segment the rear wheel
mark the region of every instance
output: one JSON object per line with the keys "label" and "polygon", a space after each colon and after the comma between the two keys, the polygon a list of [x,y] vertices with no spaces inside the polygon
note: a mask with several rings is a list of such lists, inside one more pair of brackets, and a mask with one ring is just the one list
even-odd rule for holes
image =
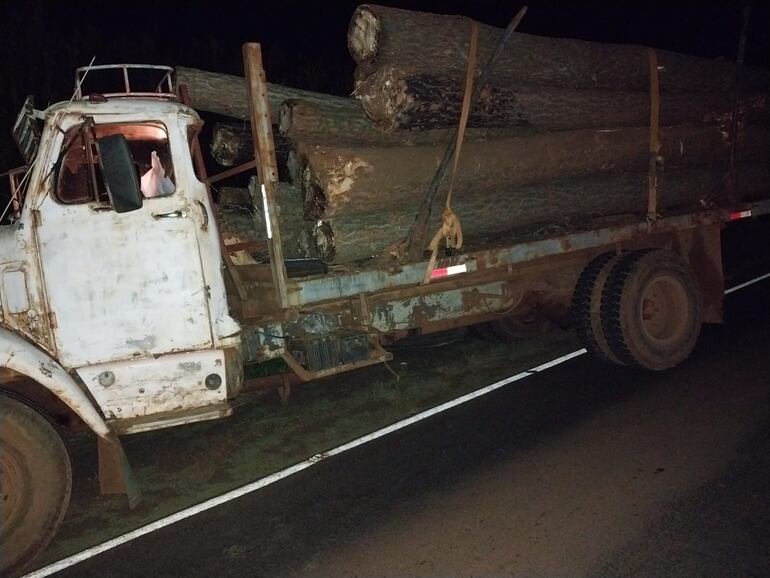
{"label": "rear wheel", "polygon": [[609,347],[603,329],[601,317],[601,302],[603,290],[610,272],[619,258],[615,252],[609,252],[598,256],[589,263],[582,272],[574,289],[571,309],[573,325],[580,341],[585,348],[598,359],[605,362],[619,365],[623,364]]}
{"label": "rear wheel", "polygon": [[701,327],[700,299],[697,282],[686,264],[675,254],[662,250],[632,252],[622,256],[612,269],[602,294],[601,313],[604,332],[610,349],[618,359],[627,364],[654,370],[661,370],[675,366],[687,358],[695,346]]}
{"label": "rear wheel", "polygon": [[71,467],[68,453],[60,436],[51,423],[42,415],[22,402],[0,394],[0,532],[0,575],[5,576],[17,574],[46,547],[57,531],[66,511],[71,491]]}

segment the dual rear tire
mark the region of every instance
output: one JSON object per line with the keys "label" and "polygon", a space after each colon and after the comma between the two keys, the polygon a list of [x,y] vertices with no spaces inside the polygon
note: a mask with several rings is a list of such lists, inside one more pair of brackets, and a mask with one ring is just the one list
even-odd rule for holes
{"label": "dual rear tire", "polygon": [[620,254],[606,253],[598,256],[586,266],[577,283],[573,294],[572,313],[576,333],[586,349],[602,361],[654,370],[663,370],[677,365],[689,356],[697,341],[701,326],[700,295],[696,279],[683,259],[668,251],[653,249]]}

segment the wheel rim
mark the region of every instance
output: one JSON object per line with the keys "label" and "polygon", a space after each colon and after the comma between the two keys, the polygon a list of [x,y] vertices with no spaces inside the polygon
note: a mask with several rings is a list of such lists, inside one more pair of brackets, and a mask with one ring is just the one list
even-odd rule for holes
{"label": "wheel rim", "polygon": [[686,290],[678,278],[667,275],[660,275],[651,280],[642,291],[639,314],[641,327],[647,339],[654,343],[665,345],[681,340],[687,331],[689,315],[689,302]]}
{"label": "wheel rim", "polygon": [[32,503],[30,492],[32,485],[32,476],[26,467],[22,458],[12,447],[0,448],[0,513],[0,541],[4,541],[10,535],[21,526]]}

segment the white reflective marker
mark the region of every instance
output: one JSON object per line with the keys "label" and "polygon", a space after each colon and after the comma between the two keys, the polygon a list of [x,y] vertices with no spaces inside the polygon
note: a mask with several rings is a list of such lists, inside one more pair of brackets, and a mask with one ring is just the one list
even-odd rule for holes
{"label": "white reflective marker", "polygon": [[261,183],[261,192],[263,201],[264,215],[265,220],[266,224],[267,235],[270,240],[272,237],[272,232],[270,215],[267,197],[265,185]]}
{"label": "white reflective marker", "polygon": [[[586,353],[586,349],[583,348],[514,375],[419,413],[332,449],[312,456],[303,461],[260,479],[151,523],[68,557],[25,575],[21,578],[44,578],[109,550],[166,527],[275,483],[325,460],[380,438],[418,422],[488,394],[509,384],[552,368]],[[770,272],[725,290],[725,295],[770,278]]]}

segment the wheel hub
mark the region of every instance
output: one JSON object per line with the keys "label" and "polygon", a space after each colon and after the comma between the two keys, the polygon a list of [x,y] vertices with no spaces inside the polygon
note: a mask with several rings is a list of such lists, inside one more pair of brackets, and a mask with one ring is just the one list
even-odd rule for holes
{"label": "wheel hub", "polygon": [[689,312],[687,295],[685,289],[676,277],[663,275],[655,278],[649,282],[642,293],[640,312],[641,327],[646,335],[651,341],[665,344],[679,339],[686,330]]}

